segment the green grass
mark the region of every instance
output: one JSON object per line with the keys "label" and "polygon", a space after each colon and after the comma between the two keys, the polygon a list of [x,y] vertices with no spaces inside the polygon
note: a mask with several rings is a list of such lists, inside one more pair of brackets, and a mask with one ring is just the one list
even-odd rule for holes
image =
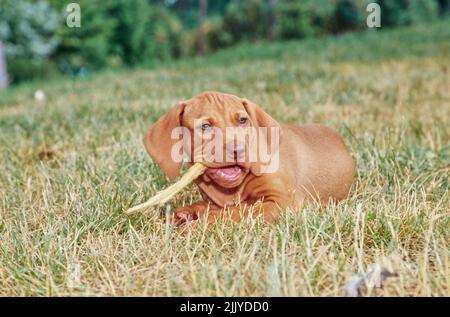
{"label": "green grass", "polygon": [[[210,56],[144,70],[108,72],[82,80],[63,80],[15,87],[0,96],[0,295],[203,295],[252,296],[256,295],[331,296],[342,295],[342,287],[351,275],[366,270],[372,263],[380,263],[398,273],[399,277],[388,280],[383,290],[368,290],[368,295],[397,296],[450,296],[449,248],[450,230],[449,195],[450,149],[450,24],[448,20],[433,25],[379,32],[371,32],[285,43],[245,45]],[[343,135],[357,163],[357,178],[350,198],[336,206],[306,207],[285,215],[275,226],[252,220],[238,224],[218,223],[208,231],[202,228],[188,235],[181,235],[162,220],[152,215],[127,218],[122,211],[143,200],[168,184],[167,179],[149,159],[142,145],[143,132],[171,106],[204,90],[219,90],[252,99],[281,122],[298,123],[320,122],[336,128]],[[193,185],[177,197],[170,207],[187,204],[199,196]],[[68,286],[68,267],[80,265],[80,285]],[[38,88],[45,90],[47,101],[41,104],[33,100],[33,91]]]}

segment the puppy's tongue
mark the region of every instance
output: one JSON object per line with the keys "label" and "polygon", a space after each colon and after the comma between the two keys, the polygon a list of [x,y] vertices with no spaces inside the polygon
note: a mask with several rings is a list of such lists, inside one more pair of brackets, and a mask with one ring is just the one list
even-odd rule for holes
{"label": "puppy's tongue", "polygon": [[229,166],[227,167],[219,168],[215,170],[216,175],[224,179],[229,180],[233,180],[237,178],[241,173],[242,171],[240,167],[238,166]]}

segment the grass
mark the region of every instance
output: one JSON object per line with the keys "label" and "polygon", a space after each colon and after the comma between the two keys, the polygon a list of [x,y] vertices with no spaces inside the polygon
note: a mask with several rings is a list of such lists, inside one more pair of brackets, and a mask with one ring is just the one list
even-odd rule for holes
{"label": "grass", "polygon": [[[313,39],[300,42],[248,45],[225,51],[209,57],[180,62],[151,70],[103,73],[84,80],[35,83],[14,88],[0,96],[0,290],[0,295],[44,296],[89,295],[321,296],[343,296],[342,287],[350,276],[365,271],[372,263],[380,263],[400,275],[387,281],[384,289],[368,289],[366,295],[393,296],[450,296],[449,246],[450,230],[449,195],[450,147],[450,24],[448,20],[431,25],[390,31],[349,34],[336,38]],[[181,235],[155,216],[125,217],[123,210],[147,198],[167,185],[167,179],[149,159],[142,145],[143,131],[172,105],[204,90],[218,90],[246,97],[258,103],[280,121],[294,123],[321,122],[336,128],[343,135],[357,163],[358,174],[350,198],[336,206],[308,206],[286,214],[275,226],[249,220],[239,224],[218,223],[210,230],[200,229],[188,235]],[[189,203],[200,196],[192,185],[167,208]],[[48,99],[43,104],[33,100],[33,91],[38,88],[45,90]],[[80,280],[71,284],[78,268]]]}

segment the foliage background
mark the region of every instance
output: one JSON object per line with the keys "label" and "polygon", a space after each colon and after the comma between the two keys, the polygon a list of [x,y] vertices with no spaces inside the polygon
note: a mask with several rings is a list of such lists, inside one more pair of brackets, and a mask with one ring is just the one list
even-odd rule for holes
{"label": "foliage background", "polygon": [[[340,34],[344,32],[367,30],[365,22],[367,16],[366,7],[370,0],[224,0],[204,1],[207,5],[206,15],[200,24],[199,8],[200,0],[80,0],[82,28],[68,28],[65,22],[67,1],[58,0],[0,0],[0,40],[6,45],[9,79],[13,83],[36,79],[47,79],[62,74],[72,76],[83,76],[99,69],[131,67],[151,67],[160,63],[201,54],[209,53],[245,42],[279,41]],[[448,16],[450,0],[378,0],[382,10],[382,29],[431,22]],[[204,49],[199,50],[199,41],[203,43]]]}

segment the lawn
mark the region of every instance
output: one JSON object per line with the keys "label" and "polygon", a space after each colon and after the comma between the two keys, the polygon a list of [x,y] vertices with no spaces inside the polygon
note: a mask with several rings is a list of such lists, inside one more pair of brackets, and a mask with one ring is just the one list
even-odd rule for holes
{"label": "lawn", "polygon": [[[399,275],[386,281],[384,289],[368,289],[366,295],[395,296],[450,296],[450,181],[450,24],[448,20],[431,25],[389,31],[348,34],[337,37],[283,43],[244,45],[209,56],[160,66],[156,68],[106,72],[77,80],[66,79],[22,85],[0,95],[0,295],[55,296],[73,295],[298,296],[343,296],[343,286],[350,276],[363,272],[372,264],[379,263]],[[335,128],[342,134],[357,163],[357,177],[350,198],[336,205],[303,207],[288,213],[275,225],[250,220],[239,224],[220,222],[210,229],[200,226],[197,231],[181,235],[155,213],[129,218],[122,212],[168,185],[168,180],[146,154],[142,142],[145,129],[176,103],[205,90],[215,90],[232,93],[253,100],[279,121],[296,124],[320,122]],[[189,203],[200,196],[192,185],[176,198],[166,209]],[[34,101],[33,94],[36,89],[42,89],[48,98],[43,102]]]}

